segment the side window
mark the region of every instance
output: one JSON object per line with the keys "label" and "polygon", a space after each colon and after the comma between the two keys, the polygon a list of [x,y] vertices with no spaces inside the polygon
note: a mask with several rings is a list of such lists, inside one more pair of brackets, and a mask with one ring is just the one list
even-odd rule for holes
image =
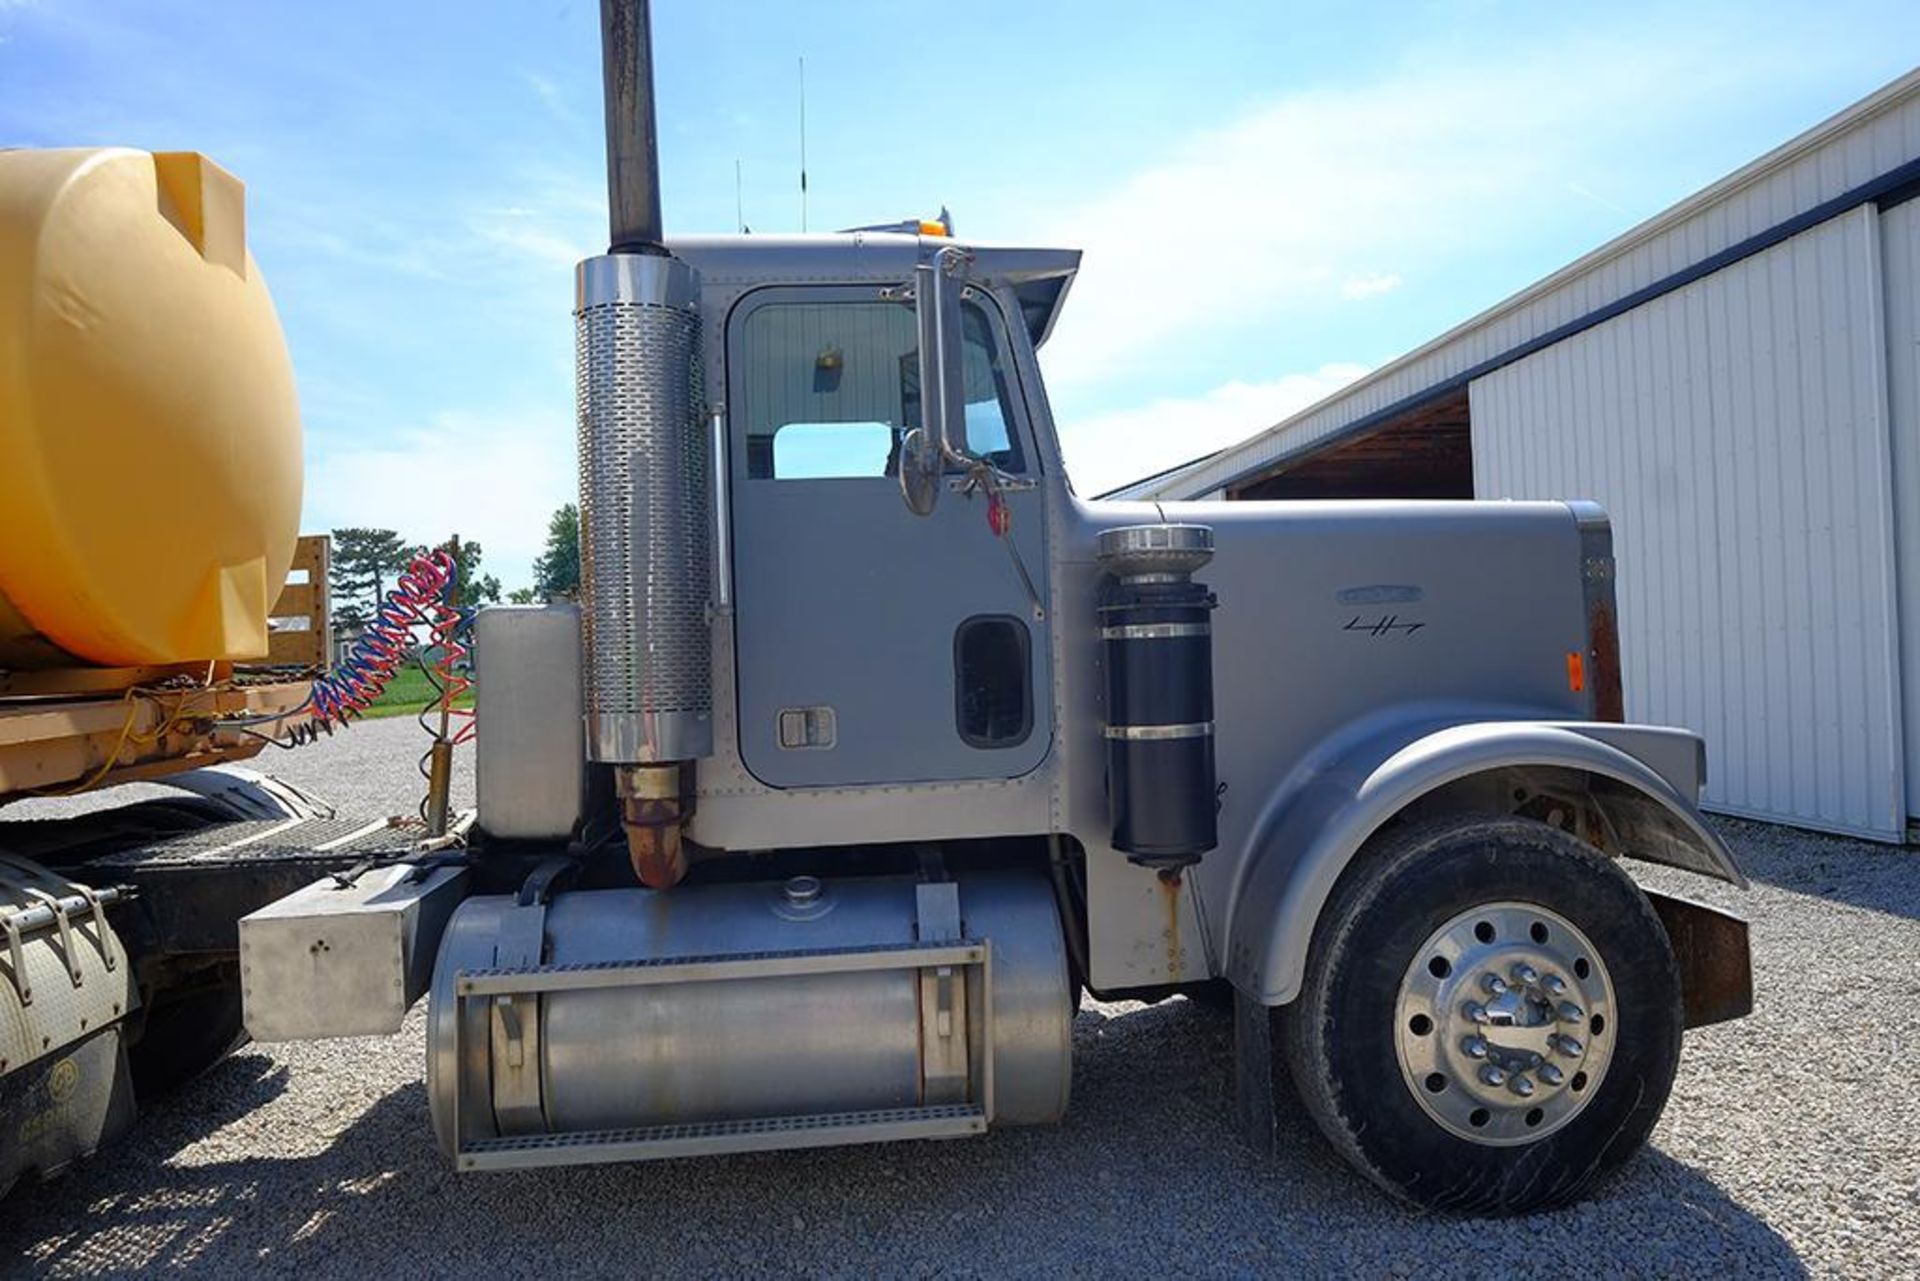
{"label": "side window", "polygon": [[1003,749],[1025,743],[1034,725],[1031,681],[1030,635],[1023,621],[1007,615],[980,615],[965,619],[955,633],[955,699],[956,727],[963,742],[976,749]]}
{"label": "side window", "polygon": [[894,437],[890,425],[878,422],[798,422],[781,425],[772,436],[772,476],[779,479],[800,479],[882,475],[887,473]]}
{"label": "side window", "polygon": [[[879,300],[832,302],[768,302],[753,309],[743,319],[736,348],[749,478],[791,480],[895,476],[901,440],[921,421],[916,325],[911,307]],[[993,327],[979,304],[968,302],[963,310],[967,448],[1013,474],[1025,470],[1019,442],[1009,427],[1006,380]]]}
{"label": "side window", "polygon": [[1023,469],[1007,421],[1005,383],[994,338],[985,313],[976,305],[965,305],[963,312],[967,448],[972,453],[986,457],[1003,470],[1014,473]]}

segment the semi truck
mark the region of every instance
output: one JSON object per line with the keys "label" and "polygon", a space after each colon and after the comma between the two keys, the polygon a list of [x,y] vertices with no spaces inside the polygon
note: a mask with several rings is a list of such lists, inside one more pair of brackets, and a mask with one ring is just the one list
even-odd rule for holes
{"label": "semi truck", "polygon": [[474,620],[477,812],[463,842],[363,858],[241,918],[237,951],[247,1030],[261,1042],[391,1033],[424,996],[429,1119],[455,1169],[487,1171],[988,1134],[1064,1116],[1072,1074],[1072,1024],[1082,996],[1157,1001],[1183,995],[1232,1007],[1235,1115],[1249,1143],[1270,1150],[1282,1108],[1301,1106],[1336,1150],[1383,1190],[1423,1206],[1486,1214],[1531,1211],[1578,1198],[1640,1149],[1668,1100],[1686,1030],[1748,1013],[1753,993],[1745,922],[1634,879],[1640,863],[1743,885],[1734,857],[1697,809],[1706,756],[1694,732],[1624,721],[1609,519],[1591,503],[1571,502],[1110,502],[1077,494],[1063,459],[1037,356],[1070,295],[1077,250],[971,243],[940,221],[804,236],[667,237],[662,229],[647,4],[602,0],[611,236],[575,276],[582,591],[577,603],[482,609]]}

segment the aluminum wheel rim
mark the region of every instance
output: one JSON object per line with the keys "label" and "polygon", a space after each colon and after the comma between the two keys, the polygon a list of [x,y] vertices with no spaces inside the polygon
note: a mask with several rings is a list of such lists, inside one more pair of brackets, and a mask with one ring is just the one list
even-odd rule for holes
{"label": "aluminum wheel rim", "polygon": [[1537,904],[1510,901],[1483,905],[1458,914],[1431,934],[1408,962],[1394,1011],[1396,1055],[1406,1087],[1427,1114],[1449,1132],[1479,1145],[1513,1146],[1536,1142],[1572,1121],[1597,1093],[1611,1059],[1616,1034],[1613,986],[1600,955],[1583,933],[1559,914]]}

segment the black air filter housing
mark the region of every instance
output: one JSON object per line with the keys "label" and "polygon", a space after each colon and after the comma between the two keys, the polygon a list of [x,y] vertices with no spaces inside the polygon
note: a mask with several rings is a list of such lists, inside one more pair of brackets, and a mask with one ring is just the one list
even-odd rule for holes
{"label": "black air filter housing", "polygon": [[1196,525],[1127,526],[1101,533],[1099,561],[1111,577],[1103,589],[1099,612],[1106,667],[1107,723],[1105,734],[1112,844],[1141,865],[1176,868],[1192,864],[1217,843],[1210,615],[1217,603],[1209,590],[1189,577],[1213,555],[1212,530]]}

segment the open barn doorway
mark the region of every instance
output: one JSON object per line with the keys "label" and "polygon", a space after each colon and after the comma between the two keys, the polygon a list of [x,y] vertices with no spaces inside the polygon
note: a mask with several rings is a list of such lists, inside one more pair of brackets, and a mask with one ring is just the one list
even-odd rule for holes
{"label": "open barn doorway", "polygon": [[1384,498],[1469,499],[1474,496],[1468,391],[1462,388],[1380,424],[1227,485],[1226,498],[1238,500],[1326,498],[1349,499]]}

